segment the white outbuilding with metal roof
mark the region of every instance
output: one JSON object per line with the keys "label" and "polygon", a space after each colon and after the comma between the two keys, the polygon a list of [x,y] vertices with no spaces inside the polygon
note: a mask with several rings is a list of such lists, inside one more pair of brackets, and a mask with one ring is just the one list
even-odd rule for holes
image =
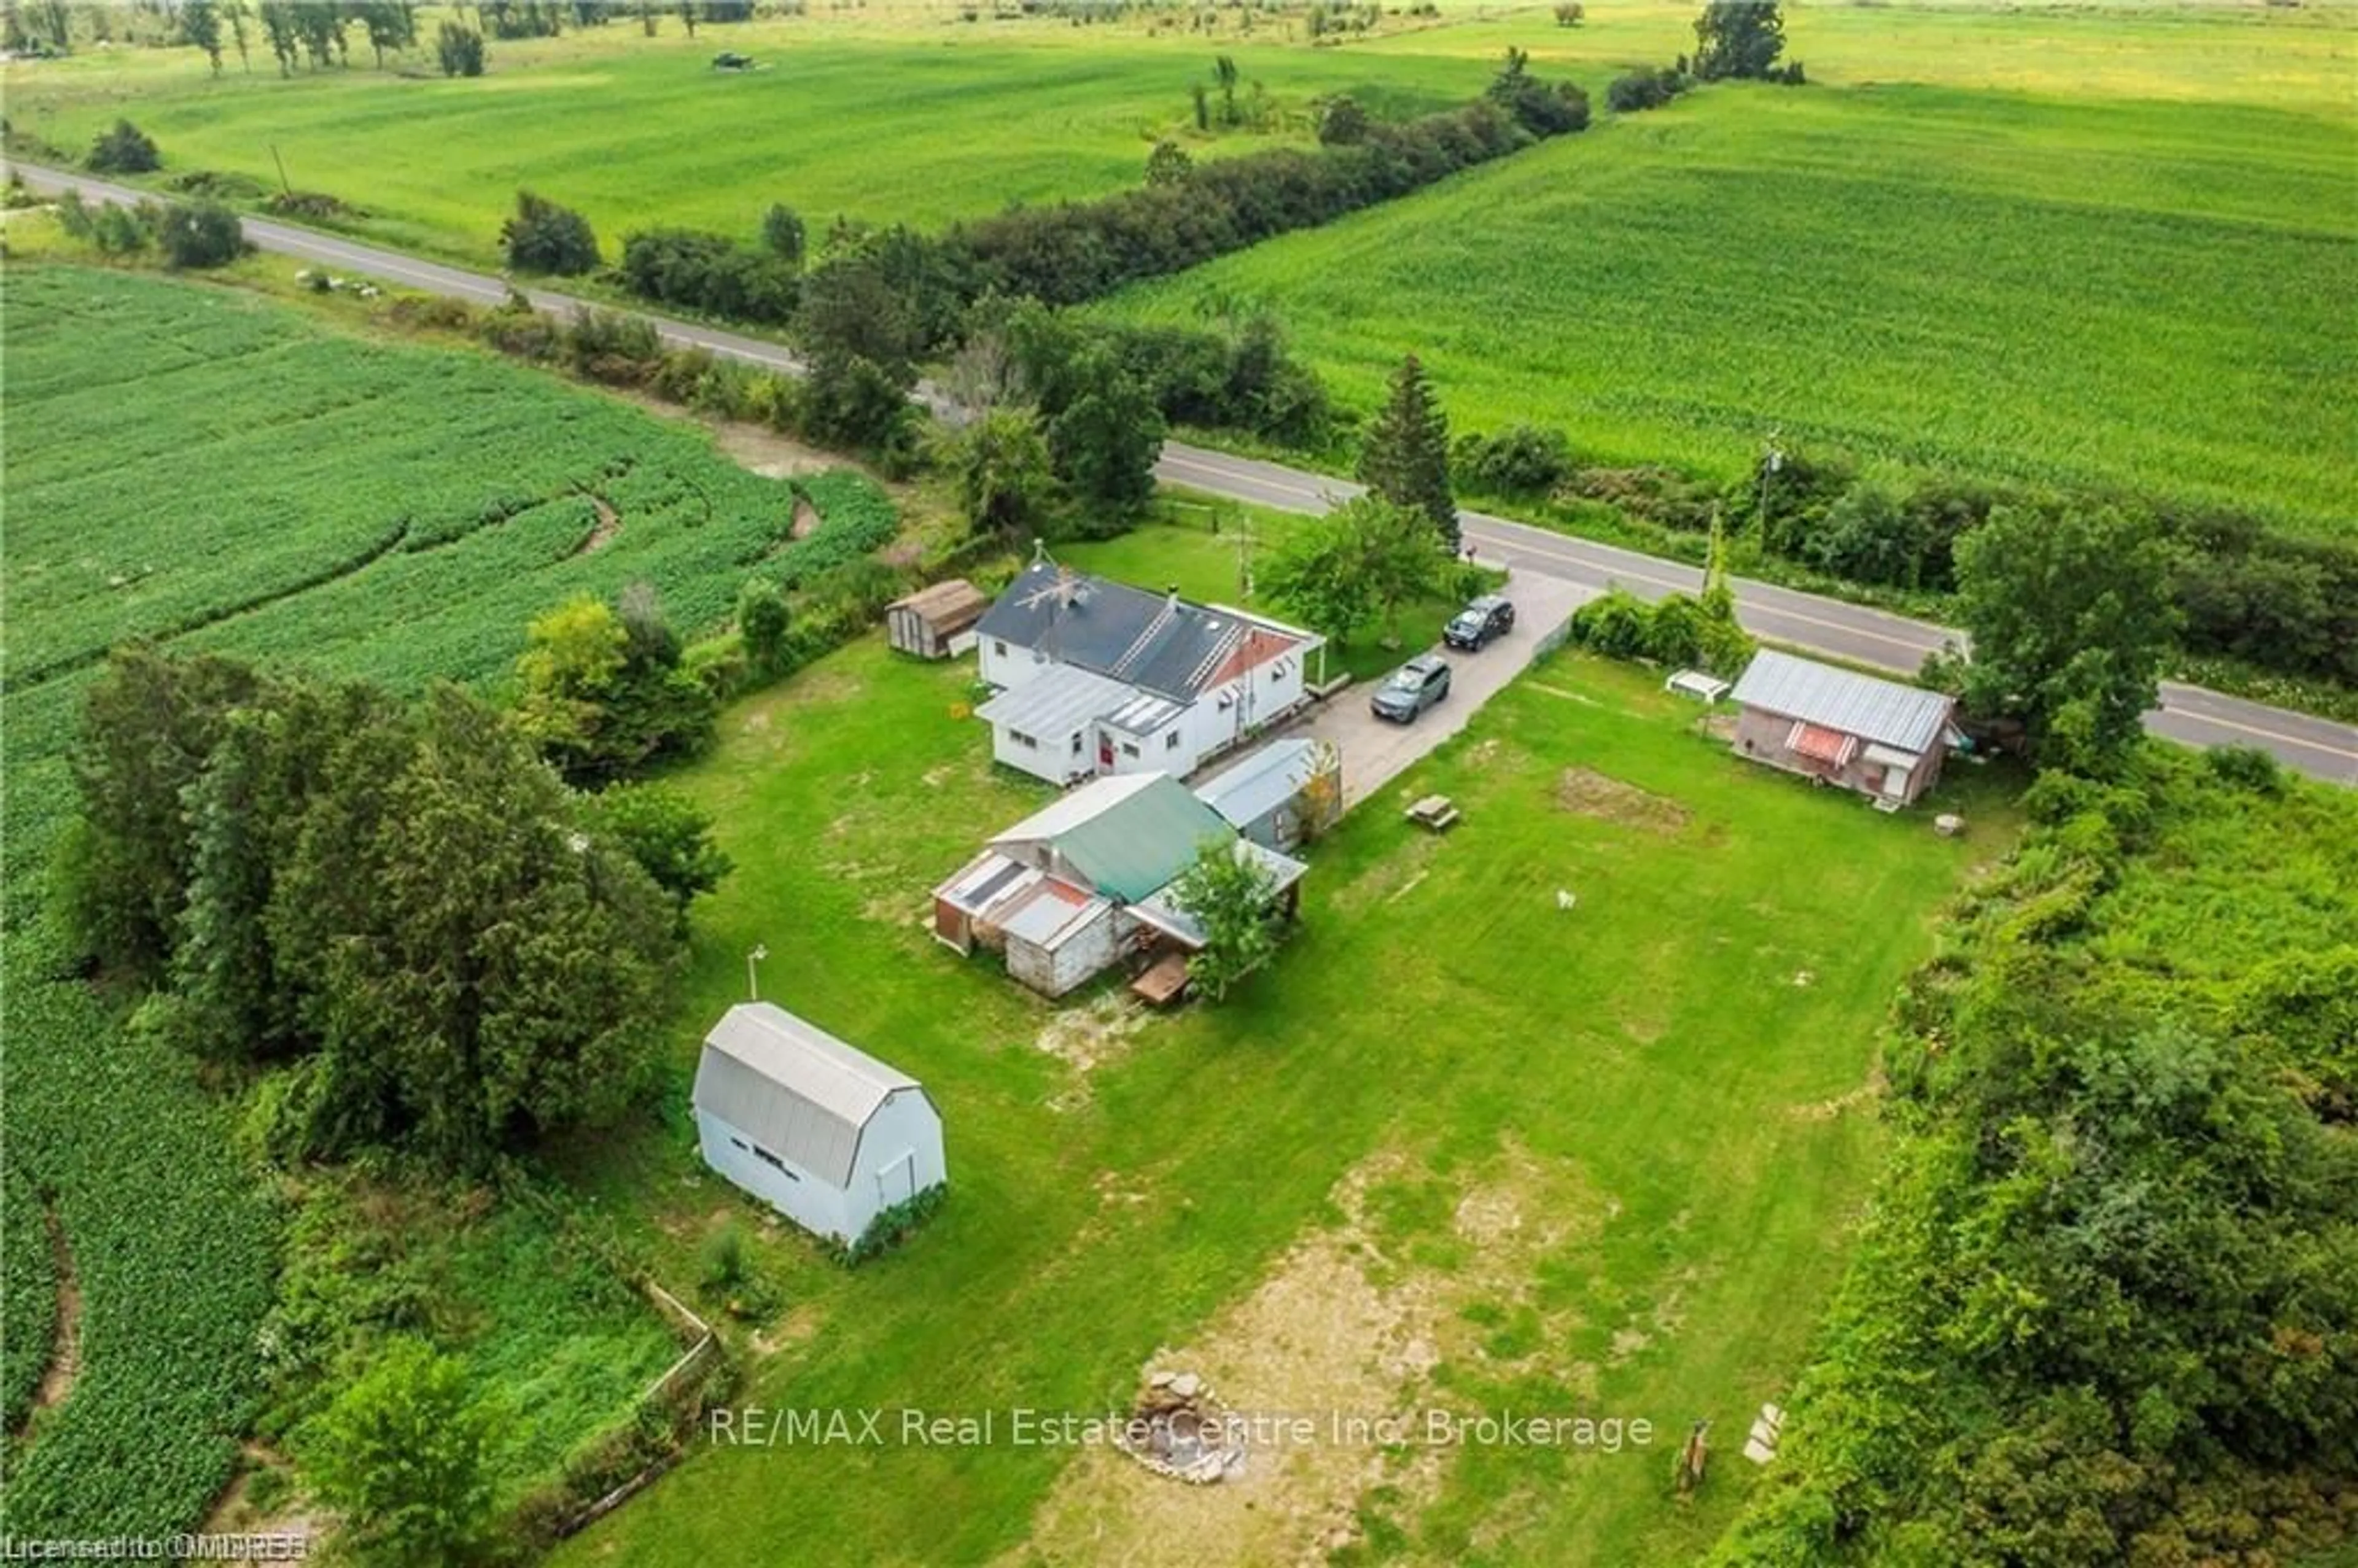
{"label": "white outbuilding with metal roof", "polygon": [[693,1101],[701,1152],[708,1166],[816,1234],[847,1243],[856,1240],[879,1212],[946,1181],[939,1111],[916,1080],[772,1003],[757,1001],[732,1006],[707,1036],[695,1080]]}

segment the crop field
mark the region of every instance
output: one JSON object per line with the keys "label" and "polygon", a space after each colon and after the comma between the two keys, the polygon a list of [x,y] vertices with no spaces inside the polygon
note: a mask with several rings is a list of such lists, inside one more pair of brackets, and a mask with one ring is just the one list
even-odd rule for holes
{"label": "crop field", "polygon": [[[711,1445],[558,1554],[562,1563],[700,1563],[760,1550],[773,1562],[1198,1561],[1294,1561],[1337,1520],[1427,1561],[1526,1561],[1533,1539],[1563,1562],[1687,1563],[1736,1508],[1750,1467],[1726,1463],[1697,1507],[1669,1498],[1670,1437],[1610,1454],[1472,1446],[1377,1457],[1361,1449],[1256,1455],[1243,1483],[1198,1492],[1171,1487],[1104,1453],[1020,1444],[1004,1412],[1121,1409],[1150,1366],[1193,1367],[1238,1410],[1520,1409],[1649,1418],[1665,1434],[1706,1416],[1725,1434],[1785,1386],[1842,1259],[1841,1228],[1876,1172],[1881,1139],[1864,1087],[1891,987],[1929,949],[1933,909],[2010,831],[1996,783],[1964,770],[1951,801],[1975,823],[1971,841],[1952,841],[1733,761],[1640,673],[1562,654],[1492,702],[1462,735],[1315,846],[1300,934],[1229,1005],[1153,1018],[1127,1011],[1119,991],[1055,1009],[932,941],[925,890],[1046,793],[989,764],[965,669],[903,662],[871,637],[728,714],[719,752],[675,779],[713,810],[737,872],[698,913],[693,978],[658,1129],[578,1152],[568,1173],[607,1213],[637,1215],[682,1272],[718,1217],[754,1211],[696,1167],[684,1109],[698,1038],[744,991],[746,951],[766,945],[761,991],[915,1074],[945,1109],[952,1197],[905,1249],[847,1275],[791,1233],[764,1226],[754,1264],[788,1311],[755,1330],[741,1406],[1002,1413],[991,1444],[933,1448],[902,1442],[895,1413],[878,1446]],[[1437,788],[1462,803],[1466,826],[1436,840],[1401,821],[1400,799]]]}
{"label": "crop field", "polygon": [[5,1428],[12,1433],[28,1411],[49,1364],[58,1318],[58,1286],[44,1207],[32,1180],[14,1164],[0,1158],[0,1268],[5,1268],[5,1289],[0,1291],[0,1412],[5,1412]]}
{"label": "crop field", "polygon": [[1130,319],[1190,319],[1207,297],[1266,300],[1347,402],[1371,407],[1401,352],[1421,353],[1462,427],[1529,420],[1563,428],[1592,462],[1678,461],[1732,475],[1772,440],[1844,447],[1864,459],[2034,482],[2126,488],[2255,510],[2319,534],[2358,526],[2358,406],[2340,392],[2357,378],[2358,129],[2350,119],[2278,106],[2034,98],[1916,87],[1787,90],[1720,87],[1466,176],[1432,193],[1282,239],[1119,297],[1108,308]]}
{"label": "crop field", "polygon": [[[497,680],[522,648],[528,619],[572,596],[650,580],[683,629],[715,624],[752,573],[790,581],[881,545],[898,526],[892,503],[856,474],[763,480],[719,457],[708,436],[478,353],[384,346],[330,333],[287,308],[200,287],[95,269],[11,264],[5,341],[9,406],[5,812],[9,1255],[16,1253],[17,1183],[35,1180],[52,1195],[81,1286],[81,1366],[70,1393],[10,1460],[5,1525],[15,1533],[162,1535],[193,1525],[226,1479],[261,1396],[255,1333],[272,1298],[278,1223],[240,1159],[230,1103],[198,1084],[193,1063],[131,1033],[82,986],[53,983],[66,968],[38,905],[49,847],[73,804],[65,761],[81,692],[107,645],[137,635],[415,687],[435,679]],[[611,1387],[575,1376],[560,1401],[540,1390],[522,1453],[535,1464],[582,1432],[577,1414]],[[571,1330],[558,1301],[539,1331],[519,1320],[484,1343],[515,1380]],[[647,1318],[611,1374],[627,1386],[663,1348],[661,1325]],[[13,1343],[6,1368],[12,1401],[21,1376]]]}
{"label": "crop field", "polygon": [[[274,147],[296,188],[326,191],[370,213],[351,231],[390,243],[495,266],[498,229],[521,185],[580,209],[611,253],[630,229],[672,223],[752,236],[773,201],[795,206],[817,233],[838,216],[930,228],[1018,202],[1052,202],[1136,185],[1156,140],[1177,135],[1200,157],[1308,143],[1310,101],[1345,91],[1388,117],[1453,105],[1477,95],[1493,65],[1481,60],[1222,43],[1283,113],[1270,132],[1195,133],[1189,88],[1210,80],[1215,48],[1100,29],[1025,27],[1010,39],[949,32],[811,33],[790,23],[704,31],[691,43],[672,25],[652,41],[622,22],[556,40],[492,44],[492,72],[478,81],[413,79],[359,68],[279,79],[268,68],[211,80],[200,54],[182,49],[6,68],[12,125],[77,151],[118,114],[131,114],[163,148],[166,175],[201,168],[239,173],[276,188]],[[707,62],[720,47],[756,53],[770,68],[744,74],[714,73]]]}

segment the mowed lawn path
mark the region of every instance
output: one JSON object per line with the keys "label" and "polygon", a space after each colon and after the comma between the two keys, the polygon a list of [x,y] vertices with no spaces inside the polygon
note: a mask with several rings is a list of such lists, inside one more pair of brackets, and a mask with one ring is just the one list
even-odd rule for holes
{"label": "mowed lawn path", "polygon": [[[1892,988],[1927,951],[1935,907],[2009,836],[1996,784],[1971,777],[1956,792],[1977,831],[1963,841],[1732,761],[1642,674],[1561,654],[1496,699],[1465,733],[1315,846],[1299,936],[1229,1002],[1147,1022],[1085,1073],[1038,1044],[1055,1010],[936,945],[920,925],[929,886],[1043,795],[989,767],[964,669],[900,663],[871,638],[728,715],[719,753],[678,780],[716,812],[738,871],[698,914],[693,1003],[681,1017],[661,1132],[582,1151],[573,1169],[603,1202],[654,1222],[665,1267],[691,1279],[697,1241],[714,1215],[747,1211],[696,1166],[683,1104],[701,1029],[744,989],[746,951],[765,943],[763,992],[920,1076],[946,1113],[953,1198],[905,1251],[847,1275],[780,1230],[756,1250],[788,1309],[750,1349],[743,1402],[775,1407],[917,1407],[952,1416],[1022,1406],[1094,1413],[1126,1405],[1144,1363],[1249,1292],[1293,1240],[1334,1222],[1337,1179],[1379,1155],[1392,1173],[1374,1197],[1389,1254],[1445,1283],[1474,1259],[1450,1220],[1462,1173],[1511,1151],[1561,1174],[1585,1205],[1508,1303],[1467,1303],[1465,1315],[1501,1325],[1488,1346],[1436,1367],[1422,1402],[1645,1417],[1667,1433],[1712,1418],[1724,1449],[1709,1491],[1692,1507],[1669,1499],[1670,1441],[1613,1455],[1489,1447],[1452,1450],[1430,1506],[1362,1499],[1381,1541],[1439,1560],[1517,1559],[1533,1538],[1562,1562],[1683,1563],[1732,1515],[1750,1476],[1731,1451],[1758,1401],[1781,1392],[1844,1255],[1844,1228],[1871,1184],[1881,1143],[1865,1087]],[[983,1447],[710,1447],[559,1554],[570,1562],[979,1562],[1018,1545],[1070,1453],[1010,1444]],[[1394,799],[1437,787],[1460,800],[1466,823],[1444,840],[1408,828]],[[1542,1367],[1579,1362],[1581,1388]]]}

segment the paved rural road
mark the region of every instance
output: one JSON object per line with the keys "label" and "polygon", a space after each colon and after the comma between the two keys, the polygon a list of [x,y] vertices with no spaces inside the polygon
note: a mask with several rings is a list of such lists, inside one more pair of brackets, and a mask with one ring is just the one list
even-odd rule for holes
{"label": "paved rural road", "polygon": [[[2358,786],[2358,728],[2175,683],[2165,683],[2146,727],[2154,733],[2194,746],[2242,743],[2264,748],[2289,765],[2319,778]],[[1740,579],[1736,583],[1740,619],[1756,634],[1800,648],[1912,676],[1925,654],[1959,636],[1952,630],[1823,597]],[[1618,583],[1649,599],[1699,586],[1700,572],[1684,565],[1472,512],[1464,514],[1466,535],[1482,555],[1526,575],[1561,579],[1591,589]],[[259,248],[436,294],[480,303],[498,303],[511,287],[502,278],[416,258],[298,226],[246,217],[244,233]],[[1358,490],[1347,481],[1173,442],[1165,446],[1156,472],[1166,481],[1217,495],[1294,512],[1316,512]],[[773,342],[648,314],[663,341],[796,374],[804,368],[798,356]],[[30,165],[11,163],[29,189],[51,194],[78,188],[87,200],[133,203],[151,193]],[[583,302],[571,296],[528,287],[524,294],[539,309],[564,314]],[[937,388],[921,384],[917,396],[935,415],[956,416],[956,405]]]}

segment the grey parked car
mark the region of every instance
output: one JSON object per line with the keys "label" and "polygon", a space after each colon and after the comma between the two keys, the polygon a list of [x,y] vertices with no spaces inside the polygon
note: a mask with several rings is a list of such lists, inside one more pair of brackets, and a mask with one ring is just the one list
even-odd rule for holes
{"label": "grey parked car", "polygon": [[1412,722],[1422,711],[1440,703],[1449,695],[1451,666],[1436,654],[1424,654],[1412,659],[1388,677],[1370,697],[1371,711],[1379,718],[1401,723]]}

